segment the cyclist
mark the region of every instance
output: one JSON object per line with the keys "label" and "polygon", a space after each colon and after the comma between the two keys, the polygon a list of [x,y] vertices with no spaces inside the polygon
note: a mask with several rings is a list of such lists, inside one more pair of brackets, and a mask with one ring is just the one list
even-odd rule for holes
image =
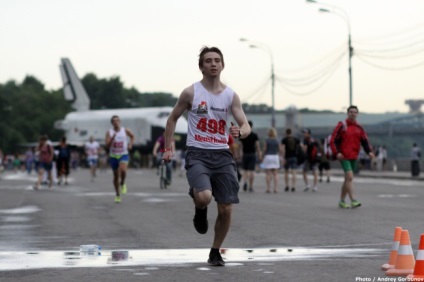
{"label": "cyclist", "polygon": [[[153,155],[155,163],[155,166],[159,166],[162,159],[163,154],[165,146],[165,140],[164,135],[164,131],[161,136],[158,137],[155,143],[153,150]],[[165,162],[166,168],[166,185],[170,185],[171,184],[172,176],[172,163],[170,162]],[[173,139],[171,146],[174,153],[175,151],[175,142]]]}

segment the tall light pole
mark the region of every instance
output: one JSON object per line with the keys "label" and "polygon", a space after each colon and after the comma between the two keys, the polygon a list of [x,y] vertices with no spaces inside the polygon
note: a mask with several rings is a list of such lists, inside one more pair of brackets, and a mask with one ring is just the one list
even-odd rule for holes
{"label": "tall light pole", "polygon": [[274,67],[274,63],[273,54],[271,48],[265,44],[258,42],[252,41],[244,38],[240,38],[240,41],[244,42],[253,43],[248,46],[251,48],[257,48],[265,51],[269,54],[271,63],[271,81],[272,85],[271,90],[272,104],[271,115],[272,113],[271,122],[271,127],[275,128],[276,124],[275,113],[275,80]]}
{"label": "tall light pole", "polygon": [[324,6],[328,7],[331,9],[320,8],[319,11],[322,12],[327,13],[331,13],[337,15],[343,19],[346,23],[348,28],[348,60],[349,64],[348,68],[349,78],[349,106],[352,105],[353,101],[352,102],[353,97],[352,92],[352,74],[351,59],[353,55],[353,49],[351,45],[351,29],[350,20],[348,14],[342,9],[338,7],[331,5],[319,2],[315,0],[306,0],[307,3],[315,3]]}

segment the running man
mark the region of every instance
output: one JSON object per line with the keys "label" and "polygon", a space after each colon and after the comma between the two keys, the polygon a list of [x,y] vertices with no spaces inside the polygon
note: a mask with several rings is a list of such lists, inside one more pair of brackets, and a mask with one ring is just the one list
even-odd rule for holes
{"label": "running man", "polygon": [[93,136],[91,136],[89,140],[89,142],[86,142],[85,147],[85,151],[87,158],[87,165],[88,165],[90,169],[91,181],[93,181],[96,176],[96,172],[98,161],[98,157],[100,146],[100,144],[96,141],[95,141]]}
{"label": "running man", "polygon": [[116,194],[115,199],[115,203],[120,203],[121,199],[120,194],[127,194],[127,187],[125,183],[126,177],[126,172],[129,160],[129,156],[128,153],[132,148],[134,141],[134,135],[130,129],[125,128],[121,126],[121,122],[118,116],[114,115],[111,119],[112,127],[106,134],[105,143],[109,151],[110,164],[113,171],[113,182]]}
{"label": "running man", "polygon": [[[361,145],[372,160],[375,157],[365,131],[356,121],[359,110],[356,106],[351,105],[347,110],[347,118],[344,122],[340,121],[334,129],[330,140],[330,144],[332,152],[340,162],[345,175],[341,190],[341,196],[339,204],[340,208],[346,209],[350,207],[355,208],[361,206],[361,203],[354,198],[353,193],[353,173],[356,169],[357,164],[357,160]],[[351,206],[347,205],[344,201],[347,194],[351,201]]]}
{"label": "running man", "polygon": [[[207,208],[213,197],[217,203],[218,214],[214,228],[215,232],[212,246],[209,256],[208,263],[214,266],[224,266],[225,264],[220,254],[219,250],[229,230],[232,212],[232,204],[239,203],[238,193],[239,187],[237,178],[236,165],[227,143],[229,134],[236,138],[244,138],[250,134],[251,130],[242,108],[239,96],[230,88],[221,82],[220,75],[224,67],[224,59],[221,51],[215,47],[203,47],[200,52],[198,64],[203,76],[202,80],[197,82],[183,90],[173,110],[168,118],[165,133],[165,146],[163,159],[170,162],[174,152],[170,149],[177,121],[184,111],[188,110],[188,125],[186,163],[187,177],[190,188],[189,194],[193,199],[195,207],[194,226],[198,233],[204,234],[208,231]],[[232,124],[228,121],[231,112],[238,126]]]}

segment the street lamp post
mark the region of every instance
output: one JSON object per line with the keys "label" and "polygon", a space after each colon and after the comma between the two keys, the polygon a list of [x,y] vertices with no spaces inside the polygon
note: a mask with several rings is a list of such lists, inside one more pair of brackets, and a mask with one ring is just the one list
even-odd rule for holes
{"label": "street lamp post", "polygon": [[252,41],[244,38],[240,38],[240,41],[245,42],[254,43],[249,45],[250,48],[257,48],[265,51],[269,54],[271,63],[271,92],[272,104],[271,115],[272,113],[271,120],[271,127],[275,128],[276,124],[275,113],[275,84],[274,63],[273,54],[270,47],[262,43]]}
{"label": "street lamp post", "polygon": [[342,9],[338,7],[331,5],[323,3],[321,3],[315,0],[306,0],[306,2],[310,3],[314,3],[329,7],[332,9],[330,9],[320,8],[319,11],[322,12],[328,13],[332,13],[339,16],[340,17],[346,22],[348,29],[348,60],[349,66],[348,64],[349,82],[349,105],[352,105],[353,101],[352,88],[352,74],[351,59],[353,55],[353,49],[351,43],[351,29],[350,20],[348,14]]}

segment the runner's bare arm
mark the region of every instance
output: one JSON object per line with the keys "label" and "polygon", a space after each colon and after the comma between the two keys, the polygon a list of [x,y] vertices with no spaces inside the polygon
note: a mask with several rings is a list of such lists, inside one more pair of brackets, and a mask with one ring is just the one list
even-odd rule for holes
{"label": "runner's bare arm", "polygon": [[[183,90],[178,99],[177,102],[169,116],[167,120],[165,132],[165,151],[162,158],[169,161],[173,155],[172,148],[173,137],[177,121],[181,116],[185,110],[189,110],[191,106],[194,94],[194,89],[192,85]],[[172,150],[166,150],[170,148]]]}
{"label": "runner's bare arm", "polygon": [[251,129],[247,121],[247,119],[243,110],[241,104],[239,96],[235,93],[234,94],[234,95],[231,108],[232,112],[232,114],[237,123],[239,127],[239,129],[238,130],[233,127],[231,127],[230,133],[234,136],[232,137],[238,138],[239,136],[239,132],[241,132],[241,134],[240,138],[244,138],[248,136],[251,132]]}
{"label": "runner's bare arm", "polygon": [[153,156],[154,156],[156,157],[158,149],[159,149],[160,145],[160,143],[156,141],[152,152]]}
{"label": "runner's bare arm", "polygon": [[113,135],[113,137],[110,136],[109,131],[107,131],[105,137],[105,144],[106,148],[108,148],[109,149],[116,134]]}
{"label": "runner's bare arm", "polygon": [[135,137],[133,133],[130,129],[126,128],[125,129],[127,136],[129,136],[130,140],[129,144],[128,145],[128,149],[130,149],[131,150],[133,146],[135,139]]}

